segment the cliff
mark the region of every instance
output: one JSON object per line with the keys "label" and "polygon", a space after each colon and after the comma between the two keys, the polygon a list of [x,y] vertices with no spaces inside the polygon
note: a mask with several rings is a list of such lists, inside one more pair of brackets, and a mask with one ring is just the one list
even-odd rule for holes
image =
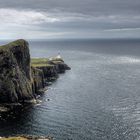
{"label": "cliff", "polygon": [[34,96],[32,93],[31,78],[30,55],[29,52],[28,43],[24,40],[19,40],[17,41],[16,41],[0,47],[0,103],[11,103],[22,102],[25,100],[29,100],[35,97]]}
{"label": "cliff", "polygon": [[62,59],[58,59],[58,61],[55,57],[53,60],[45,59],[32,59],[32,62],[31,62],[29,50],[29,45],[27,41],[21,39],[0,47],[0,104],[11,103],[21,103],[21,104],[35,99],[38,92],[46,86],[46,81],[50,80],[51,79],[55,79],[58,77],[58,73],[65,72],[65,70],[70,69],[64,62]]}
{"label": "cliff", "polygon": [[45,81],[47,80],[48,81],[54,80],[59,77],[58,76],[59,73],[63,73],[67,70],[70,70],[70,67],[66,64],[65,63],[63,59],[59,58],[59,59],[54,57],[52,60],[51,60],[47,58],[33,58],[31,59],[31,63],[32,67],[36,68],[37,69],[42,70],[42,71],[44,75]]}

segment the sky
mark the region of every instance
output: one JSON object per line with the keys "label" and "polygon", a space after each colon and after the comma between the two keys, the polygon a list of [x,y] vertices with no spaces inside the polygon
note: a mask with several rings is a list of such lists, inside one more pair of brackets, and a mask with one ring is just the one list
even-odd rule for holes
{"label": "sky", "polygon": [[0,28],[0,39],[16,39],[20,38],[31,39],[37,39],[72,38],[140,38],[140,0],[0,0],[0,21],[1,19]]}

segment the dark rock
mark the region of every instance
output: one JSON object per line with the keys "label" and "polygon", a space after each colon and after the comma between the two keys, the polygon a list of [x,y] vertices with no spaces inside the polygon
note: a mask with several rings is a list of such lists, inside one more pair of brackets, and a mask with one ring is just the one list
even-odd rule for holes
{"label": "dark rock", "polygon": [[37,68],[42,70],[44,74],[44,77],[47,78],[54,77],[58,77],[58,73],[55,65],[51,65],[53,66],[45,66],[37,67]]}
{"label": "dark rock", "polygon": [[40,88],[41,89],[45,87],[45,83],[44,74],[42,70],[37,68],[32,67],[31,70],[32,68],[32,89],[34,94],[35,94],[40,92]]}
{"label": "dark rock", "polygon": [[41,59],[39,61],[39,65],[35,65],[34,67],[31,67],[31,63],[29,50],[28,43],[24,40],[21,39],[0,47],[0,104],[12,103],[16,104],[17,103],[25,104],[23,103],[35,102],[36,95],[37,93],[41,94],[44,90],[43,90],[46,85],[47,82],[52,81],[58,78],[58,73],[64,73],[65,71],[71,69],[64,62],[62,59],[55,58],[55,56],[53,60],[46,59],[48,60],[44,62],[40,65],[40,61]]}
{"label": "dark rock", "polygon": [[3,46],[0,47],[0,89],[0,103],[10,103],[22,101],[27,100],[34,98],[33,94],[32,93],[31,80],[30,82],[31,77],[30,68],[30,57],[29,53],[28,44],[26,41],[22,40],[18,40],[7,45]]}

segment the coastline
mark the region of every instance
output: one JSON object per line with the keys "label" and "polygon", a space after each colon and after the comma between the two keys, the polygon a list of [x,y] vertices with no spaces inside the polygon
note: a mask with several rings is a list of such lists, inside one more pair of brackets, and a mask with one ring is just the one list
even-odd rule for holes
{"label": "coastline", "polygon": [[[30,58],[30,55],[29,46],[28,42],[22,39],[15,41],[3,46],[0,46],[0,94],[1,92],[0,99],[0,116],[4,115],[9,112],[16,110],[16,111],[20,110],[29,105],[36,104],[38,103],[38,96],[42,94],[43,94],[47,87],[50,83],[58,78],[60,73],[64,73],[66,70],[70,70],[70,67],[66,64],[62,58],[54,57],[51,60],[47,58]],[[12,136],[6,137],[1,137],[0,139],[3,140],[39,140],[52,140],[52,138],[50,137],[33,136],[19,135],[21,136],[10,137]]]}
{"label": "coastline", "polygon": [[0,101],[0,110],[3,112],[9,110],[9,108],[7,107],[14,106],[22,106],[27,103],[35,103],[36,101],[36,97],[37,95],[42,93],[47,85],[48,85],[50,81],[56,80],[58,77],[59,73],[63,73],[67,70],[70,70],[70,68],[64,61],[61,57],[54,57],[50,59],[46,58],[30,58],[29,45],[27,41],[21,39],[16,41],[15,41],[3,46],[0,46],[0,73],[1,71],[0,78],[0,94],[1,92]]}
{"label": "coastline", "polygon": [[4,137],[0,137],[0,140],[53,140],[53,138],[48,136],[49,137],[39,136],[35,136],[23,135],[21,135],[19,136]]}
{"label": "coastline", "polygon": [[18,106],[18,107],[22,106],[22,107],[26,104],[35,103],[37,102],[36,98],[38,94],[42,94],[44,92],[45,88],[49,83],[49,82],[57,79],[59,74],[59,73],[63,73],[67,70],[70,70],[70,67],[66,64],[65,63],[63,59],[59,57],[59,58],[55,57],[51,58],[51,60],[47,58],[30,58],[29,46],[28,42],[22,39],[15,41],[3,46],[0,46],[0,59],[1,63],[0,68],[1,73],[0,76],[0,91],[2,95],[0,97],[0,111],[2,112],[6,112]]}

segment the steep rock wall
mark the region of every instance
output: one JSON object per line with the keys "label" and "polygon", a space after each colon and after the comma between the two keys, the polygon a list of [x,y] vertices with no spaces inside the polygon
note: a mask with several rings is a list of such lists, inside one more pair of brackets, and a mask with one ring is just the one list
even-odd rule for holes
{"label": "steep rock wall", "polygon": [[23,102],[25,101],[23,100],[29,100],[34,98],[33,94],[32,93],[32,88],[30,78],[31,80],[30,61],[30,57],[29,53],[28,44],[25,40],[20,40],[13,42],[3,46],[0,46],[0,103]]}

